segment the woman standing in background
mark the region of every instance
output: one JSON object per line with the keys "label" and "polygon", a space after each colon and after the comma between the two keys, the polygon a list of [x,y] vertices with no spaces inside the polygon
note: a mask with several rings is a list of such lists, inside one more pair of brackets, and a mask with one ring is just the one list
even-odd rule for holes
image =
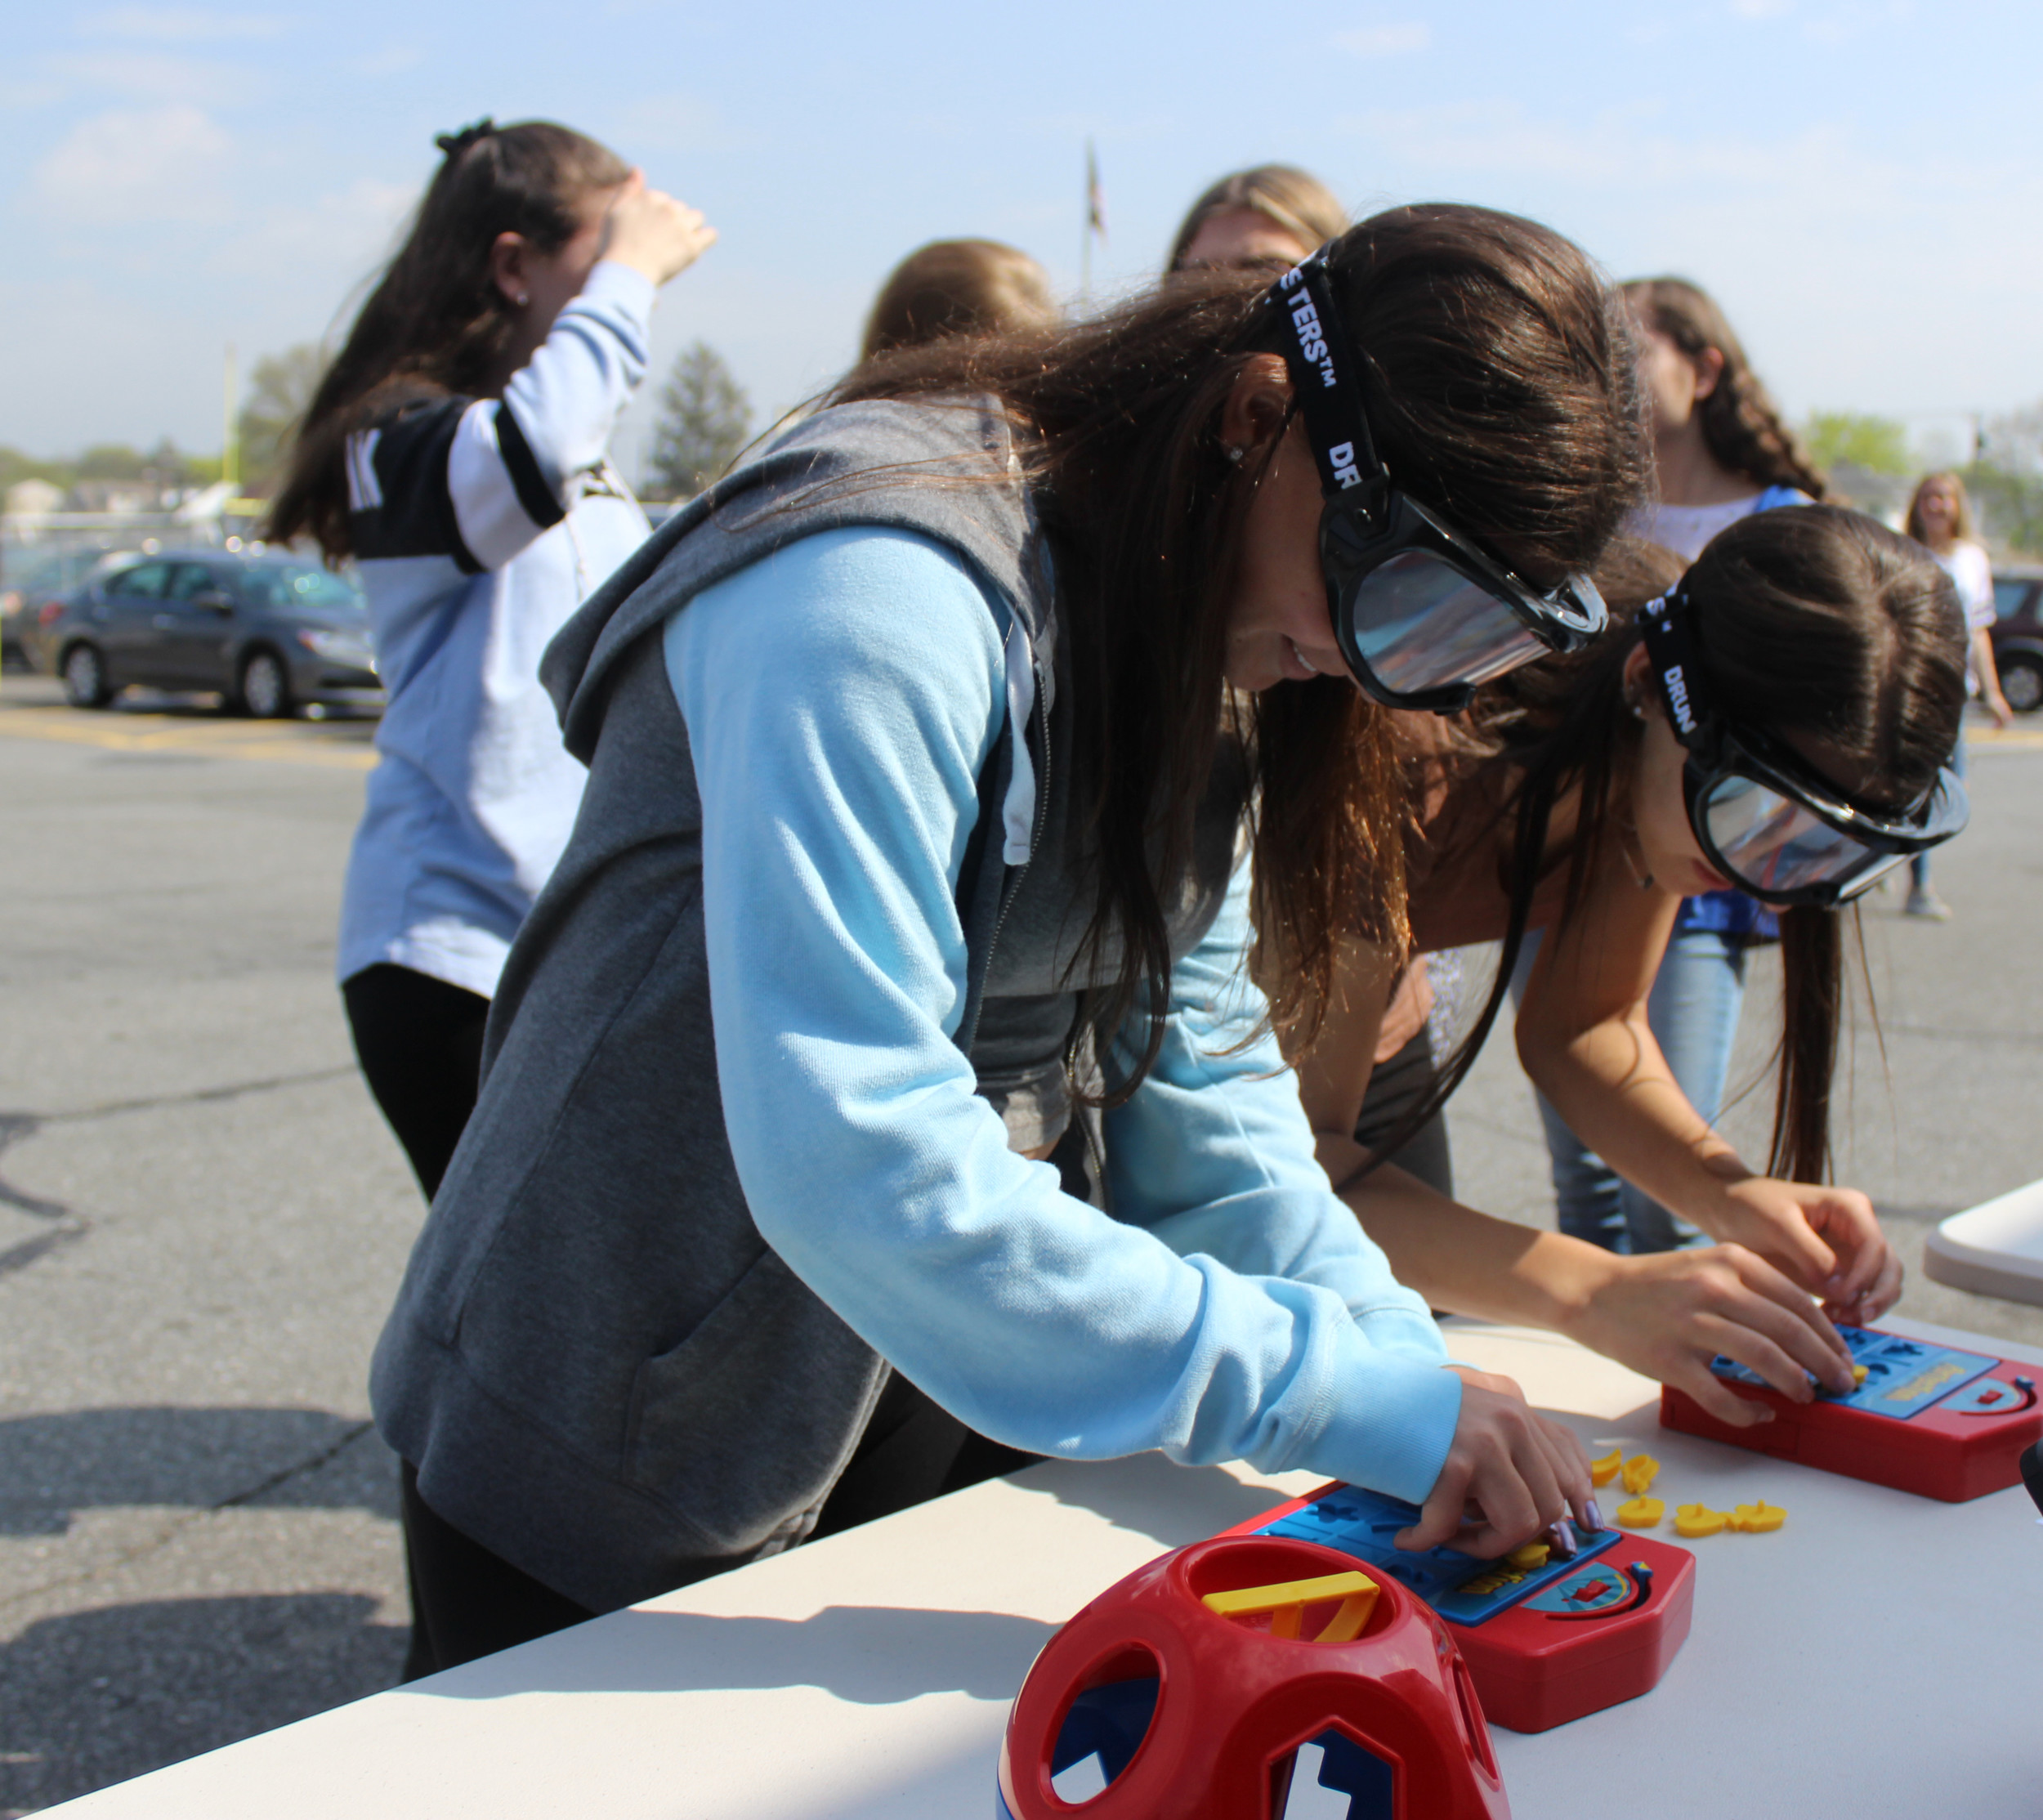
{"label": "woman standing in background", "polygon": [[369,603],[379,669],[389,695],[343,896],[338,972],[364,1075],[431,1199],[476,1098],[485,1022],[511,941],[566,843],[587,773],[566,751],[537,669],[553,633],[646,536],[648,521],[607,457],[608,441],[646,368],[654,294],[714,240],[699,213],[646,186],[642,174],[596,141],[550,122],[496,127],[488,120],[437,141],[443,156],[404,245],[365,303],[307,409],[270,524],[274,539],[312,537],[333,563],[354,559]]}
{"label": "woman standing in background", "polygon": [[1013,246],[983,239],[931,242],[910,255],[888,275],[874,305],[861,349],[861,361],[899,348],[919,347],[950,335],[986,333],[1052,327],[1061,315],[1047,275],[1039,262]]}
{"label": "woman standing in background", "polygon": [[[2001,688],[1990,634],[1995,615],[1991,563],[1978,540],[1967,495],[1959,475],[1947,471],[1928,474],[1918,483],[1905,521],[1906,532],[1925,546],[1953,581],[1967,619],[1967,686],[2001,728],[2011,724],[2012,713]],[[1938,920],[1948,919],[1952,911],[1930,884],[1929,855],[1917,855],[1911,863],[1911,888],[1903,914]],[[1961,736],[1953,764],[1961,776],[1964,770],[1964,742]]]}
{"label": "woman standing in background", "polygon": [[[1636,279],[1624,287],[1637,323],[1643,387],[1651,411],[1658,496],[1634,521],[1634,534],[1692,562],[1720,530],[1755,512],[1822,499],[1828,487],[1761,382],[1721,309],[1701,288],[1679,278]],[[1723,890],[1683,899],[1648,1002],[1648,1024],[1682,1092],[1704,1120],[1714,1125],[1721,1114],[1744,990],[1746,953],[1751,945],[1777,939],[1779,925],[1766,908],[1741,892]],[[1623,1180],[1583,1143],[1543,1096],[1538,1102],[1547,1140],[1561,1232],[1624,1254],[1643,1254],[1702,1241],[1697,1229]],[[1538,945],[1528,941],[1513,983],[1522,1000]]]}

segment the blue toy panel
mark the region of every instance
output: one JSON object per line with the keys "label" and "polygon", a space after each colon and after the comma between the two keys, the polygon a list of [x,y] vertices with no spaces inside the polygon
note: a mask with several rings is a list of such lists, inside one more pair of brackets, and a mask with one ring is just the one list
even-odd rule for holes
{"label": "blue toy panel", "polygon": [[1523,1572],[1444,1547],[1419,1553],[1398,1549],[1393,1537],[1419,1519],[1419,1506],[1360,1488],[1346,1485],[1261,1527],[1255,1532],[1311,1541],[1347,1554],[1392,1577],[1425,1601],[1442,1617],[1464,1626],[1475,1626],[1575,1570],[1620,1538],[1617,1530],[1580,1532],[1580,1552],[1567,1561],[1550,1558],[1546,1566]]}
{"label": "blue toy panel", "polygon": [[[2000,1359],[1841,1325],[1837,1330],[1850,1348],[1855,1363],[1866,1367],[1867,1375],[1856,1392],[1848,1396],[1823,1395],[1826,1402],[1902,1420],[1913,1416],[1997,1366]],[[1764,1381],[1751,1370],[1721,1355],[1712,1361],[1712,1369],[1720,1378],[1759,1386]]]}

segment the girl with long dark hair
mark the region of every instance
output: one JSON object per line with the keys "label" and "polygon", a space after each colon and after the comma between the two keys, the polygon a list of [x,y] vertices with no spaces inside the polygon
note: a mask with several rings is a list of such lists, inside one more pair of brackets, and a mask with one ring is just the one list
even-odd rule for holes
{"label": "girl with long dark hair", "polygon": [[1449,690],[1592,634],[1603,610],[1580,573],[1599,557],[1643,485],[1643,447],[1622,306],[1575,246],[1535,224],[1471,208],[1399,208],[1357,226],[1297,271],[1198,273],[1074,329],[948,339],[883,356],[659,532],[554,642],[545,673],[591,780],[570,848],[516,942],[490,1022],[482,1097],[415,1252],[373,1371],[378,1425],[404,1460],[422,1667],[472,1654],[749,1560],[960,1483],[970,1436],[1072,1458],[1161,1448],[1187,1463],[1241,1458],[1362,1481],[1424,1506],[1406,1541],[1495,1553],[1586,1506],[1581,1450],[1500,1380],[1448,1367],[1436,1326],[1331,1193],[1245,964],[1250,861],[1310,980],[1325,982],[1341,931],[1401,924],[1401,777],[1357,665],[1395,691]]}
{"label": "girl with long dark hair", "polygon": [[484,123],[439,141],[443,157],[405,243],[365,302],[310,404],[270,519],[272,539],[312,538],[332,561],[355,561],[369,605],[379,671],[389,695],[345,888],[337,970],[364,1074],[431,1199],[475,1101],[485,1017],[511,940],[567,840],[585,776],[566,750],[537,673],[540,652],[570,614],[646,535],[646,519],[606,455],[610,435],[645,371],[654,294],[714,239],[698,213],[646,187],[642,176],[605,147],[558,124]]}
{"label": "girl with long dark hair", "polygon": [[[1490,1027],[1522,937],[1545,932],[1516,1021],[1518,1053],[1535,1084],[1629,1180],[1722,1242],[1712,1247],[1623,1257],[1564,1232],[1535,1232],[1455,1205],[1367,1156],[1347,1137],[1368,1075],[1384,978],[1400,950],[1357,941],[1302,1057],[1303,1096],[1329,1171],[1399,1275],[1438,1308],[1552,1326],[1691,1394],[1730,1423],[1766,1418],[1713,1379],[1710,1359],[1728,1354],[1794,1398],[1852,1387],[1849,1357],[1817,1302],[1840,1320],[1873,1319],[1898,1296],[1901,1270],[1862,1193],[1830,1186],[1829,1102],[1842,999],[1840,910],[1908,853],[1925,850],[1963,826],[1963,789],[1949,768],[1964,694],[1964,628],[1948,579],[1919,546],[1856,512],[1812,506],[1746,517],[1718,535],[1686,575],[1672,553],[1630,545],[1601,570],[1616,627],[1588,652],[1518,673],[1480,694],[1466,722],[1411,759],[1422,829],[1409,888],[1411,946],[1419,951],[1488,939],[1504,943],[1498,986],[1441,1089],[1451,1093]],[[1679,1089],[1647,1018],[1647,1002],[1683,897],[1736,883],[1781,917],[1785,976],[1773,1145],[1763,1171],[1746,1163]]]}
{"label": "girl with long dark hair", "polygon": [[[1827,485],[1775,405],[1720,307],[1700,286],[1677,277],[1628,282],[1623,290],[1634,311],[1654,440],[1655,494],[1629,525],[1634,534],[1692,561],[1716,533],[1751,513],[1824,499]],[[1707,1120],[1717,1119],[1723,1107],[1750,949],[1777,936],[1775,917],[1747,892],[1701,890],[1682,901],[1648,1003],[1647,1019],[1683,1095]],[[1562,1232],[1620,1252],[1637,1254],[1700,1243],[1698,1229],[1612,1169],[1542,1094],[1539,1100]],[[1539,941],[1536,936],[1521,959],[1516,986],[1522,992]]]}

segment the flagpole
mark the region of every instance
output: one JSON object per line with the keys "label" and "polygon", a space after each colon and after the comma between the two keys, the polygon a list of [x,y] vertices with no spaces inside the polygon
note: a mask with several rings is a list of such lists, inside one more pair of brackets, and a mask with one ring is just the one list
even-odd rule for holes
{"label": "flagpole", "polygon": [[1086,141],[1086,186],[1081,228],[1081,300],[1089,305],[1092,288],[1092,259],[1097,191],[1097,174],[1096,154],[1093,140],[1089,136]]}

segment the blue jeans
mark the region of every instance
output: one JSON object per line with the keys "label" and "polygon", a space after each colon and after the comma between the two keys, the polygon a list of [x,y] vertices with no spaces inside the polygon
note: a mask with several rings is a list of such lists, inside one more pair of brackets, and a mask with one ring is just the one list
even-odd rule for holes
{"label": "blue jeans", "polygon": [[[1929,888],[1930,876],[1930,854],[1926,851],[1911,856],[1909,864],[1911,892],[1922,893]],[[1959,738],[1951,760],[1951,767],[1960,778],[1966,774],[1965,747],[1963,722],[1961,718]]]}
{"label": "blue jeans", "polygon": [[[1679,1086],[1699,1113],[1714,1124],[1721,1112],[1744,989],[1745,945],[1716,931],[1679,932],[1671,939],[1648,999],[1647,1022]],[[1574,1134],[1543,1095],[1536,1095],[1548,1144],[1560,1231],[1623,1255],[1661,1251],[1708,1242],[1704,1234],[1621,1178]],[[1536,932],[1527,935],[1511,985],[1514,1001],[1521,1001],[1540,938]]]}

